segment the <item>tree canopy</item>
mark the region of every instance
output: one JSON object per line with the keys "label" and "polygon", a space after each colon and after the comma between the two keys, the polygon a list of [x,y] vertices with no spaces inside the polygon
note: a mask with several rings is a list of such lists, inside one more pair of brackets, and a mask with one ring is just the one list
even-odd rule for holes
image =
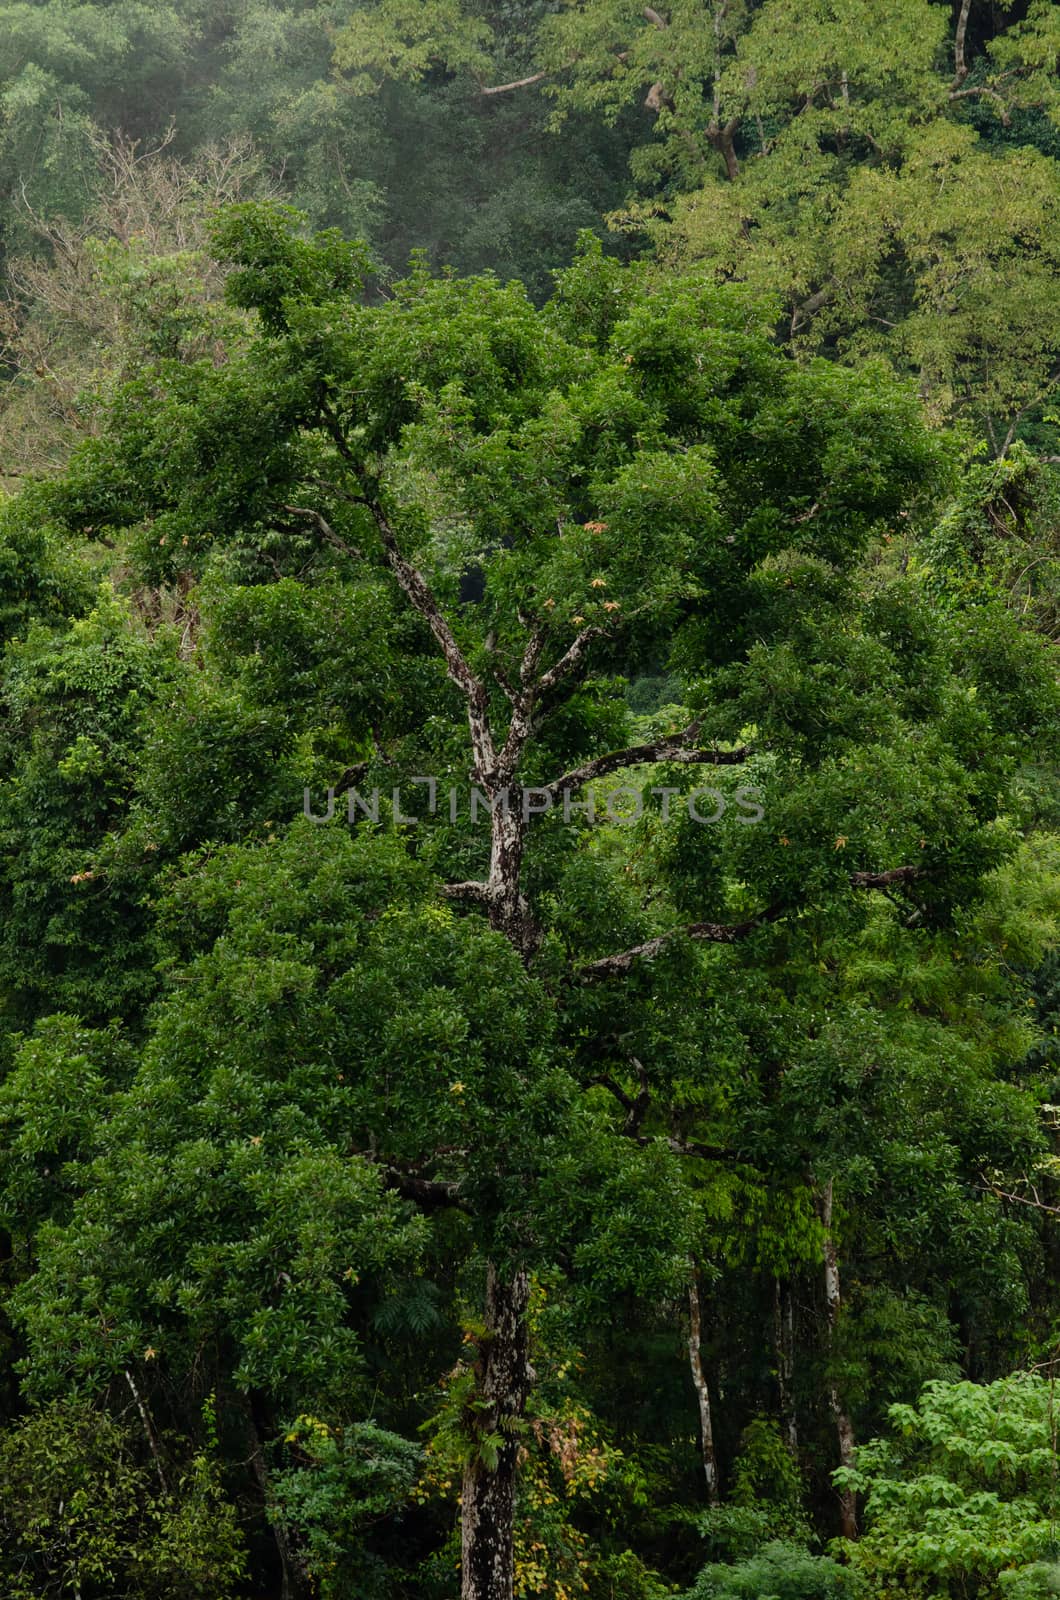
{"label": "tree canopy", "polygon": [[1055,1593],[1060,827],[1058,792],[1057,19],[1041,2],[712,0],[710,5],[379,3],[94,6],[46,1],[0,8],[0,709],[0,1588],[40,1600],[406,1600],[1040,1600]]}

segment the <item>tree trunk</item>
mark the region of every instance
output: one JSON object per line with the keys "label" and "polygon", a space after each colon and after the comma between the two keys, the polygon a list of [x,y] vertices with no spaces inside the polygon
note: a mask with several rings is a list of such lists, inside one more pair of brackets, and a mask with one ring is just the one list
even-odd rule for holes
{"label": "tree trunk", "polygon": [[784,1438],[794,1458],[798,1452],[797,1417],[793,1394],[794,1371],[794,1330],[793,1299],[790,1283],[774,1277],[774,1344],[779,1404]]}
{"label": "tree trunk", "polygon": [[[303,1565],[292,1546],[282,1522],[270,1516],[268,1520],[280,1561],[281,1585],[280,1600],[307,1600],[310,1592],[308,1581]],[[264,1415],[264,1407],[259,1395],[250,1394],[247,1407],[247,1423],[250,1446],[250,1462],[267,1514],[274,1503],[264,1455],[263,1439],[271,1429]]]}
{"label": "tree trunk", "polygon": [[720,154],[724,162],[728,181],[735,182],[739,175],[740,167],[735,145],[735,134],[739,124],[736,118],[720,127],[712,123],[706,130],[707,139],[718,154]]}
{"label": "tree trunk", "polygon": [[[838,1260],[832,1228],[833,1184],[831,1178],[818,1195],[818,1210],[824,1233],[823,1265],[829,1344],[834,1343],[841,1305],[841,1291]],[[829,1383],[829,1399],[836,1428],[840,1466],[845,1468],[854,1467],[855,1445],[853,1427],[842,1401],[834,1376]],[[845,1538],[857,1538],[856,1497],[853,1491],[845,1490],[840,1493],[841,1532]]]}
{"label": "tree trunk", "polygon": [[690,1327],[688,1345],[691,1371],[699,1406],[701,1448],[708,1506],[716,1505],[718,1497],[718,1474],[713,1432],[711,1405],[708,1386],[702,1363],[701,1344],[701,1305],[699,1287],[699,1271],[695,1269],[689,1284]]}
{"label": "tree trunk", "polygon": [[535,954],[541,939],[541,932],[521,891],[520,882],[528,819],[523,809],[524,801],[519,791],[501,790],[487,781],[487,789],[491,805],[491,854],[489,876],[487,882],[487,907],[491,926],[506,937],[526,962]]}
{"label": "tree trunk", "polygon": [[511,1424],[522,1416],[534,1377],[529,1358],[529,1335],[526,1315],[530,1285],[525,1271],[503,1279],[491,1263],[488,1269],[485,1314],[486,1333],[482,1342],[478,1371],[477,1399],[487,1402],[487,1409],[479,1414],[477,1425],[483,1435],[501,1435],[495,1461],[485,1462],[478,1451],[464,1470],[462,1492],[462,1600],[512,1600],[514,1576],[514,1507],[519,1441]]}

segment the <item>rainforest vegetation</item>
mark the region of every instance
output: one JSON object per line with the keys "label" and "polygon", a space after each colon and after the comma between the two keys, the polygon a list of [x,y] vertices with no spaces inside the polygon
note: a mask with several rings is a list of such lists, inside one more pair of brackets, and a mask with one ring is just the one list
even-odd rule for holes
{"label": "rainforest vegetation", "polygon": [[0,8],[0,1592],[17,1600],[1038,1600],[1060,1596],[1060,16],[1051,0],[671,0],[19,0]]}

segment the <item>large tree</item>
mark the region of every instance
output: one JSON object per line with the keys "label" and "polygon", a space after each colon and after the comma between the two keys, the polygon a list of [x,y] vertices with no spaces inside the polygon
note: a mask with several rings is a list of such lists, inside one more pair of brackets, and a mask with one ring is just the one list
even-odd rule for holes
{"label": "large tree", "polygon": [[[181,985],[159,1012],[132,1088],[88,1141],[72,1204],[39,1234],[40,1269],[18,1296],[42,1389],[70,1367],[118,1373],[156,1321],[177,1374],[191,1370],[204,1330],[229,1350],[228,1382],[259,1393],[258,1432],[301,1398],[289,1381],[314,1359],[291,1332],[284,1273],[341,1343],[349,1312],[334,1251],[278,1266],[269,1207],[304,1213],[322,1183],[384,1252],[390,1232],[379,1181],[428,1212],[466,1214],[484,1288],[476,1358],[467,1368],[462,1571],[466,1600],[511,1596],[518,1447],[534,1376],[527,1317],[531,1270],[560,1270],[585,1311],[695,1275],[693,1221],[720,1156],[701,1136],[766,1029],[775,1052],[819,1058],[820,1007],[788,1007],[770,970],[807,970],[847,949],[881,894],[894,903],[896,946],[942,937],[1013,843],[1005,812],[1011,778],[1054,707],[1045,649],[1000,606],[924,617],[898,548],[947,476],[947,451],[925,431],[915,398],[884,375],[786,358],[754,296],[695,275],[655,284],[588,247],[542,312],[515,285],[414,274],[379,302],[361,296],[362,256],[331,234],[310,242],[285,213],[251,206],[231,212],[218,234],[233,299],[260,320],[250,347],[223,366],[161,361],[117,396],[107,426],[45,495],[48,513],[68,529],[120,540],[145,583],[204,575],[203,602],[245,697],[284,707],[283,768],[302,772],[316,814],[328,789],[344,796],[328,828],[264,816],[192,684],[148,741],[123,845],[103,849],[96,892],[107,905],[109,864],[238,837],[240,801],[253,809],[252,845],[188,880],[188,929],[171,919]],[[635,726],[622,680],[662,666],[680,675],[682,703]],[[835,1152],[805,1123],[828,1261]],[[156,1233],[151,1163],[185,1176],[170,1238]],[[357,831],[391,819],[401,843],[343,842],[345,793]],[[99,1267],[71,1294],[69,1264],[91,1247]],[[194,1276],[174,1299],[164,1270],[166,1253]],[[327,613],[348,679],[327,674]],[[258,1258],[277,1273],[263,1307],[254,1302]],[[99,1284],[113,1305],[93,1335]]]}

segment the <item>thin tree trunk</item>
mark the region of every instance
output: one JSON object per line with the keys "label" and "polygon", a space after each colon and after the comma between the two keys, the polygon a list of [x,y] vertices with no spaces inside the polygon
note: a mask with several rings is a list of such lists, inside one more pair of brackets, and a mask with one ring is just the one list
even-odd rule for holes
{"label": "thin tree trunk", "polygon": [[722,127],[712,123],[706,130],[706,135],[711,145],[721,156],[724,162],[728,181],[735,182],[739,175],[740,167],[735,145],[735,134],[739,125],[739,118],[733,118]]}
{"label": "thin tree trunk", "polygon": [[464,1470],[462,1490],[462,1600],[512,1600],[514,1579],[514,1509],[519,1441],[512,1424],[522,1416],[535,1375],[529,1361],[529,1334],[526,1314],[529,1296],[527,1273],[519,1271],[504,1279],[491,1264],[488,1269],[485,1314],[486,1329],[478,1367],[478,1400],[488,1403],[477,1423],[484,1434],[500,1435],[495,1461],[488,1463],[477,1453]]}
{"label": "thin tree trunk", "polygon": [[[307,1578],[302,1564],[292,1546],[283,1523],[278,1519],[270,1516],[268,1520],[280,1560],[281,1578],[280,1600],[307,1600],[309,1589]],[[272,1506],[273,1497],[264,1456],[262,1429],[257,1414],[261,1405],[255,1403],[256,1397],[251,1396],[246,1412],[250,1447],[250,1462],[267,1513]]]}
{"label": "thin tree trunk", "polygon": [[789,1282],[774,1277],[774,1341],[779,1407],[785,1440],[793,1456],[797,1456],[798,1445],[797,1416],[794,1401],[793,1387],[794,1377],[794,1332],[793,1299]]}
{"label": "thin tree trunk", "polygon": [[718,1497],[718,1477],[709,1389],[702,1362],[701,1343],[701,1323],[700,1274],[695,1268],[689,1284],[690,1327],[688,1344],[691,1372],[699,1406],[701,1447],[708,1505],[716,1505]]}
{"label": "thin tree trunk", "polygon": [[169,1488],[153,1426],[146,1406],[129,1368],[125,1368],[125,1376],[139,1413],[150,1452],[154,1462],[164,1496],[169,1497]]}
{"label": "thin tree trunk", "polygon": [[[823,1264],[829,1345],[834,1344],[841,1306],[841,1290],[838,1259],[832,1227],[833,1199],[833,1183],[831,1178],[818,1195],[818,1209],[824,1233]],[[855,1447],[853,1425],[842,1401],[834,1376],[829,1382],[829,1398],[836,1429],[840,1465],[845,1468],[854,1467]],[[840,1494],[841,1531],[845,1538],[857,1538],[856,1497],[853,1491],[843,1490]]]}
{"label": "thin tree trunk", "polygon": [[962,0],[956,28],[954,50],[955,75],[953,87],[959,87],[967,77],[969,72],[965,51],[967,29],[971,0]]}
{"label": "thin tree trunk", "polygon": [[721,76],[722,68],[722,26],[728,6],[728,0],[715,0],[713,19],[714,45],[712,119],[706,131],[706,136],[711,145],[722,157],[725,163],[727,179],[732,183],[739,176],[739,163],[735,147],[735,135],[739,127],[740,118],[738,113],[722,123]]}

